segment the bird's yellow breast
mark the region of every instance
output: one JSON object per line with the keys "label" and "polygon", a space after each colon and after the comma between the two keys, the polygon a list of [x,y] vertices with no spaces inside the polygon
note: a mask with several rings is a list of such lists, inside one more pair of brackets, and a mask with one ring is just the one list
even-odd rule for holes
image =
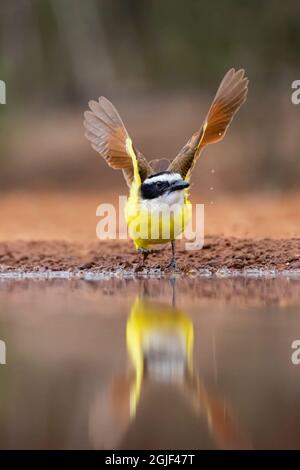
{"label": "bird's yellow breast", "polygon": [[192,211],[190,203],[186,189],[182,195],[182,200],[176,201],[172,205],[166,204],[163,200],[151,201],[145,201],[140,198],[139,185],[133,182],[125,209],[125,217],[128,227],[130,237],[132,238],[137,249],[142,248],[148,249],[149,245],[166,243],[178,237],[184,230],[190,220]]}

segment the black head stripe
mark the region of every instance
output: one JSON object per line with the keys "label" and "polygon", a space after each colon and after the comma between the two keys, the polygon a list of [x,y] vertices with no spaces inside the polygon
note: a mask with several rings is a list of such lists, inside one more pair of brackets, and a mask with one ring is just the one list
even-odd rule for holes
{"label": "black head stripe", "polygon": [[158,197],[162,195],[169,187],[169,183],[167,182],[154,182],[152,183],[142,184],[141,189],[141,197],[144,199],[153,199]]}
{"label": "black head stripe", "polygon": [[150,179],[153,178],[157,176],[169,174],[171,174],[171,172],[169,171],[163,171],[155,174],[153,174],[147,177],[149,178],[146,179]]}
{"label": "black head stripe", "polygon": [[164,172],[157,173],[150,176],[145,180],[141,186],[141,197],[144,199],[153,199],[161,196],[167,192],[171,190],[172,185],[174,185],[177,181],[181,179],[180,176],[168,171],[162,171]]}

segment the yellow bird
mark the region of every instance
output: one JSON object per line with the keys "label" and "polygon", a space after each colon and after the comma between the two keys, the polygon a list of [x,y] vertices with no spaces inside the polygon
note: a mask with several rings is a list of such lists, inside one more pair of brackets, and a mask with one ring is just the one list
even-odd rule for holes
{"label": "yellow bird", "polygon": [[84,113],[84,124],[86,131],[85,135],[93,147],[106,161],[110,167],[122,170],[130,191],[125,211],[125,215],[131,237],[137,250],[143,255],[143,263],[151,250],[152,245],[171,242],[172,248],[172,259],[168,266],[176,268],[175,251],[175,238],[183,232],[191,217],[191,204],[188,198],[187,190],[193,167],[205,145],[222,140],[230,123],[234,116],[246,99],[248,90],[248,80],[243,69],[236,71],[232,68],[225,75],[218,89],[214,99],[201,127],[196,131],[170,164],[165,171],[156,171],[153,162],[148,162],[139,150],[135,148],[119,114],[115,107],[105,97],[100,97],[98,101],[89,101],[90,110]]}

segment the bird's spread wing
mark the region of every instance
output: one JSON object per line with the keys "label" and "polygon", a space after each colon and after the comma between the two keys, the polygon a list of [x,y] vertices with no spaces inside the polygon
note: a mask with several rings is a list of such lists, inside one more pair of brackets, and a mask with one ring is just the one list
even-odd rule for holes
{"label": "bird's spread wing", "polygon": [[92,146],[106,161],[111,168],[122,170],[129,187],[134,179],[140,185],[143,181],[152,170],[148,162],[140,152],[136,150],[118,112],[111,102],[104,97],[100,97],[98,101],[89,101],[90,110],[84,113],[84,126],[86,130],[85,134],[86,138],[90,141]]}
{"label": "bird's spread wing", "polygon": [[232,68],[225,75],[220,85],[206,117],[199,131],[194,134],[171,163],[168,171],[180,173],[183,178],[189,178],[193,166],[200,154],[202,149],[208,144],[217,142],[222,140],[234,116],[246,99],[248,90],[248,80],[244,75],[244,69],[236,71]]}

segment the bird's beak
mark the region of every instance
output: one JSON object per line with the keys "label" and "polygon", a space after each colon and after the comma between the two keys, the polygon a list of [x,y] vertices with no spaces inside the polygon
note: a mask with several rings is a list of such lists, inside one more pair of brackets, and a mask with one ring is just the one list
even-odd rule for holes
{"label": "bird's beak", "polygon": [[184,181],[176,181],[171,185],[170,192],[176,191],[178,190],[182,190],[187,188],[191,185],[188,182]]}

